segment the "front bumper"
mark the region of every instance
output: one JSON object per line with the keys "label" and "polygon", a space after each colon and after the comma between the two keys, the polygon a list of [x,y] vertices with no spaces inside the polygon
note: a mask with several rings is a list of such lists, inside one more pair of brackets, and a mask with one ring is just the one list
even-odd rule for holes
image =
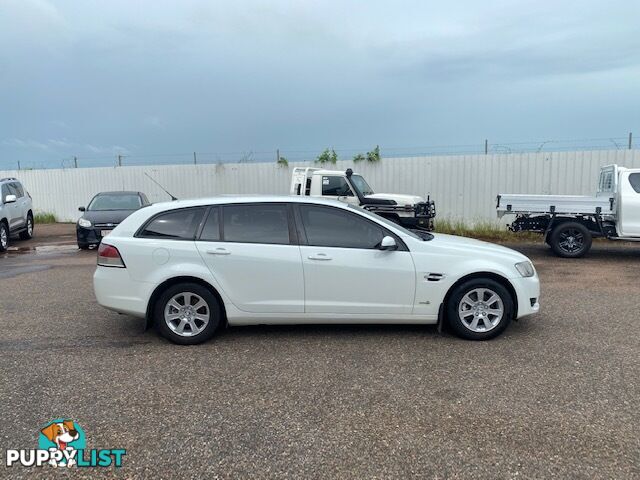
{"label": "front bumper", "polygon": [[516,318],[520,318],[537,313],[540,307],[539,303],[540,295],[540,284],[537,274],[532,277],[516,277],[509,280],[514,288],[517,297],[518,309]]}
{"label": "front bumper", "polygon": [[[94,227],[85,228],[78,225],[76,225],[76,229],[77,241],[78,244],[97,245],[101,242],[103,236],[100,228]],[[112,226],[111,230],[114,228]]]}

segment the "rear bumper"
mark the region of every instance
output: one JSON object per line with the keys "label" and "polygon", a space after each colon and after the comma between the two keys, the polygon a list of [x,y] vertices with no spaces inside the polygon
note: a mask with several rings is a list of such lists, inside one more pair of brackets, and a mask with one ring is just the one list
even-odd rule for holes
{"label": "rear bumper", "polygon": [[539,303],[540,295],[540,286],[537,274],[532,277],[525,278],[523,277],[514,278],[510,279],[517,296],[518,310],[516,318],[520,318],[537,313],[540,307]]}
{"label": "rear bumper", "polygon": [[120,313],[124,313],[143,318],[146,316],[147,304],[153,289],[153,285],[149,283],[136,281],[132,280],[126,268],[121,268],[97,266],[93,279],[94,292],[97,300],[100,305],[106,308]]}

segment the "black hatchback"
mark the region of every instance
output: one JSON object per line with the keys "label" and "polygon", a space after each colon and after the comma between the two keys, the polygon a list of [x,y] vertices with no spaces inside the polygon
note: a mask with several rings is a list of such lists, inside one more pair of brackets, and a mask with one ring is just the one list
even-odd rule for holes
{"label": "black hatchback", "polygon": [[118,224],[135,211],[150,204],[146,195],[142,192],[126,191],[119,191],[115,192],[102,192],[94,196],[87,207],[78,207],[83,214],[77,222],[77,244],[80,249],[87,249],[93,245],[98,245],[104,236],[108,235]]}

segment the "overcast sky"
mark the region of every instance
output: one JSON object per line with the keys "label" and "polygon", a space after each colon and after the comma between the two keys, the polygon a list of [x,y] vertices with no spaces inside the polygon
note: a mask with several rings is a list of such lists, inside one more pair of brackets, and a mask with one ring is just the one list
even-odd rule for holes
{"label": "overcast sky", "polygon": [[25,165],[57,165],[74,154],[83,159],[113,158],[118,152],[131,155],[189,152],[255,152],[282,150],[318,151],[326,146],[360,149],[379,144],[384,148],[480,144],[487,138],[495,142],[620,137],[634,130],[640,142],[640,2],[620,1],[360,1],[339,0],[311,1],[92,1],[0,0],[0,168],[9,167],[19,160]]}

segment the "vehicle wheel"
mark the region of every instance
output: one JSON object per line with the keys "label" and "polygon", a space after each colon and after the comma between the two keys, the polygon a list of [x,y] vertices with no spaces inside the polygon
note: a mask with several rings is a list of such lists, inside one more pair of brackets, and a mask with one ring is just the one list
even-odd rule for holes
{"label": "vehicle wheel", "polygon": [[33,236],[34,223],[32,214],[29,213],[27,217],[27,229],[19,234],[20,238],[20,239],[25,240],[31,239]]}
{"label": "vehicle wheel", "polygon": [[570,258],[576,258],[581,257],[588,252],[592,244],[592,236],[588,229],[580,223],[576,222],[565,222],[554,228],[549,237],[549,243],[554,253],[561,257]]}
{"label": "vehicle wheel", "polygon": [[5,222],[3,221],[1,222],[0,223],[0,252],[2,252],[6,250],[8,246],[9,240],[9,233],[8,228]]}
{"label": "vehicle wheel", "polygon": [[495,337],[504,331],[512,319],[514,312],[514,305],[512,297],[505,287],[493,280],[480,278],[467,281],[457,287],[450,295],[447,306],[447,318],[448,324],[457,335],[463,338],[473,340],[487,340]]}
{"label": "vehicle wheel", "polygon": [[78,242],[78,248],[82,250],[88,250],[90,248],[90,244],[88,243],[84,243]]}
{"label": "vehicle wheel", "polygon": [[211,338],[217,329],[221,318],[221,310],[218,300],[207,288],[195,283],[181,283],[170,287],[161,294],[156,303],[154,310],[154,320],[161,334],[174,343],[188,345],[201,343]]}

